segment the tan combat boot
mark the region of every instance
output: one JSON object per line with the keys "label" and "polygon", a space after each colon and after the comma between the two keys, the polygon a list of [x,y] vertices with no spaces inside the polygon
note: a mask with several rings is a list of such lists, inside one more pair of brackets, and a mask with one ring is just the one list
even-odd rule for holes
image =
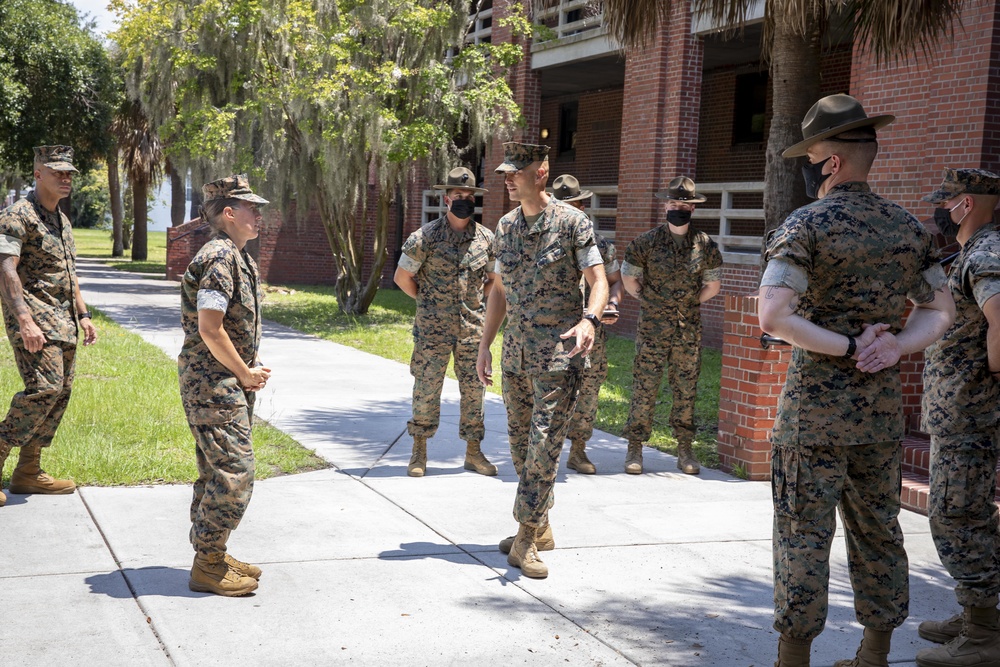
{"label": "tan combat boot", "polygon": [[468,441],[464,465],[464,469],[476,472],[479,474],[487,476],[493,476],[497,475],[497,467],[489,462],[481,451],[480,441]]}
{"label": "tan combat boot", "polygon": [[507,559],[509,565],[519,568],[526,577],[540,579],[548,576],[548,568],[540,559],[534,542],[537,528],[521,523]]}
{"label": "tan combat boot", "polygon": [[834,667],[889,667],[887,658],[890,651],[890,643],[892,631],[878,631],[865,627],[863,638],[855,657],[851,660],[841,660],[834,663]]}
{"label": "tan combat boot", "polygon": [[783,634],[779,637],[778,654],[778,659],[775,663],[775,667],[809,667],[810,663],[810,652],[812,640],[801,639],[793,638]]}
{"label": "tan combat boot", "polygon": [[407,470],[410,477],[420,477],[424,476],[426,465],[426,438],[418,436],[413,437],[413,446],[412,453]]}
{"label": "tan combat boot", "polygon": [[[549,551],[554,550],[555,545],[550,522],[536,529],[535,546],[538,551]],[[509,554],[517,536],[511,536],[502,540],[499,544],[499,550],[505,554]]]}
{"label": "tan combat boot", "polygon": [[1000,666],[1000,622],[997,608],[984,608],[968,607],[965,611],[963,631],[959,637],[942,646],[921,650],[916,657],[916,662],[919,667],[987,667]]}
{"label": "tan combat boot", "polygon": [[40,466],[40,460],[41,446],[34,445],[21,448],[17,465],[12,475],[9,489],[12,493],[21,494],[48,494],[57,495],[74,493],[76,487],[74,481],[57,479],[47,474]]}
{"label": "tan combat boot", "polygon": [[217,552],[206,556],[196,555],[190,574],[189,589],[198,592],[207,592],[230,597],[242,596],[253,592],[258,586],[257,579],[239,573],[226,562],[224,552]]}
{"label": "tan combat boot", "polygon": [[700,466],[692,451],[692,445],[690,442],[684,443],[678,442],[678,456],[677,467],[686,474],[696,475],[700,473]]}
{"label": "tan combat boot", "polygon": [[642,442],[638,441],[629,441],[624,470],[627,474],[642,474]]}
{"label": "tan combat boot", "polygon": [[243,576],[249,577],[255,580],[259,580],[261,576],[262,572],[260,568],[254,565],[240,561],[226,553],[224,557],[225,563],[234,571]]}
{"label": "tan combat boot", "polygon": [[585,452],[585,442],[581,441],[572,441],[571,448],[567,464],[567,468],[574,470],[582,474],[596,474],[596,468],[588,458]]}
{"label": "tan combat boot", "polygon": [[963,619],[962,614],[957,614],[946,620],[942,621],[937,621],[929,620],[921,622],[918,627],[918,632],[919,636],[929,641],[941,644],[947,643],[960,635],[963,627]]}

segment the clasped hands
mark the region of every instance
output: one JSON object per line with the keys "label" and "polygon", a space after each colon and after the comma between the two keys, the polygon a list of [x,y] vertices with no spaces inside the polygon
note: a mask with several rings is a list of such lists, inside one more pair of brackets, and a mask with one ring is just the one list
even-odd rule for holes
{"label": "clasped hands", "polygon": [[890,325],[884,323],[862,324],[862,335],[855,337],[857,348],[852,358],[858,362],[856,367],[863,372],[872,373],[878,372],[894,366],[898,362],[901,355],[901,350],[896,336],[889,331]]}

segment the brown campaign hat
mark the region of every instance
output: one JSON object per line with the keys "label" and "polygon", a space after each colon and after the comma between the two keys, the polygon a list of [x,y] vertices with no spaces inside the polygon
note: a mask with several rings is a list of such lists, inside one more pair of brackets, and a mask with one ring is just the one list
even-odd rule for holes
{"label": "brown campaign hat", "polygon": [[678,176],[669,183],[666,191],[657,192],[656,197],[661,199],[674,200],[692,203],[700,203],[706,201],[708,198],[695,192],[695,181],[685,176]]}
{"label": "brown campaign hat", "polygon": [[965,194],[991,195],[995,196],[1000,195],[1000,175],[983,169],[973,168],[945,168],[944,173],[944,180],[936,190],[922,198],[922,201],[937,204]]}
{"label": "brown campaign hat", "polygon": [[432,186],[433,189],[441,190],[460,189],[470,190],[477,194],[487,194],[488,190],[476,186],[476,180],[474,174],[468,169],[464,167],[456,167],[448,172],[446,183]]}
{"label": "brown campaign hat", "polygon": [[268,204],[269,201],[253,193],[249,185],[246,174],[239,174],[216,180],[204,185],[202,189],[204,203],[217,199],[226,199],[230,198],[243,200],[258,204]]}
{"label": "brown campaign hat", "polygon": [[891,115],[868,116],[859,101],[847,94],[836,94],[822,98],[813,105],[802,120],[803,141],[796,143],[782,152],[782,157],[788,158],[804,156],[811,145],[847,131],[867,127],[877,130],[887,126],[895,120],[895,116]]}
{"label": "brown campaign hat", "polygon": [[582,200],[591,198],[593,194],[590,190],[580,190],[579,182],[573,175],[560,175],[553,183],[553,194],[557,200],[569,202]]}
{"label": "brown campaign hat", "polygon": [[48,146],[38,146],[33,148],[35,160],[41,160],[45,166],[57,171],[70,171],[75,173],[79,173],[72,163],[73,162],[74,152],[71,147],[62,145],[52,145]]}
{"label": "brown campaign hat", "polygon": [[539,145],[514,142],[507,142],[503,144],[505,155],[504,162],[495,169],[495,173],[514,172],[526,168],[535,162],[543,160],[547,157],[550,147],[546,145]]}

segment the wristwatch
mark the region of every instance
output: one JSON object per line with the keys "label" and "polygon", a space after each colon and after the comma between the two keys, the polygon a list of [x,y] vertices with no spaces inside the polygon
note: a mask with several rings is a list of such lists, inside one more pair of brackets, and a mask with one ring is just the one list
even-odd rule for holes
{"label": "wristwatch", "polygon": [[591,322],[595,328],[596,331],[601,325],[601,321],[599,317],[591,313],[587,313],[582,318]]}
{"label": "wristwatch", "polygon": [[78,319],[83,319],[92,318],[91,314],[88,312],[78,313]]}

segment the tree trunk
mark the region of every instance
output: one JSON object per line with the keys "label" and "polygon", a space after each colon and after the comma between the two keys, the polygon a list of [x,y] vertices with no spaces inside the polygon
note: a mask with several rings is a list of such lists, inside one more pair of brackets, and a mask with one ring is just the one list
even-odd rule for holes
{"label": "tree trunk", "polygon": [[[801,173],[802,158],[793,159],[781,158],[781,151],[802,140],[801,123],[806,113],[819,97],[821,28],[820,19],[808,22],[812,27],[810,34],[804,37],[793,34],[779,26],[775,30],[771,52],[770,75],[773,111],[766,150],[764,206],[765,223],[764,244],[770,232],[778,227],[791,212],[808,202]],[[762,247],[762,271],[764,266]]]}
{"label": "tree trunk", "polygon": [[189,220],[193,220],[200,217],[199,209],[202,203],[202,194],[200,188],[192,187],[191,203],[190,207]]}
{"label": "tree trunk", "polygon": [[171,226],[175,227],[184,224],[185,220],[186,198],[185,180],[174,168],[171,161],[168,158],[165,162],[165,169],[170,179],[171,191]]}
{"label": "tree trunk", "polygon": [[148,217],[147,196],[147,185],[143,183],[133,183],[132,187],[134,223],[133,224],[131,260],[136,261],[146,261],[148,255],[147,248],[147,221]]}
{"label": "tree trunk", "polygon": [[115,145],[108,153],[106,159],[107,163],[109,192],[112,221],[113,245],[112,257],[124,257],[123,232],[123,223],[124,215],[118,161],[118,149]]}

